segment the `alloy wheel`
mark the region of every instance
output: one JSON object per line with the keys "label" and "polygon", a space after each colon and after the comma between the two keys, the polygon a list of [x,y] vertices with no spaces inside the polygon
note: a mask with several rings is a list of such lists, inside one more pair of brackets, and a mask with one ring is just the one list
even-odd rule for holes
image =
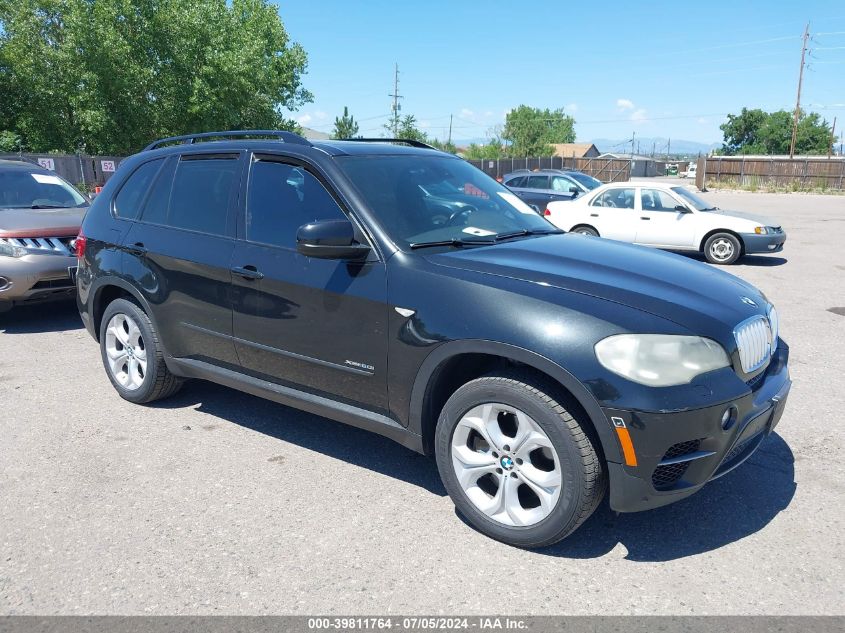
{"label": "alloy wheel", "polygon": [[501,403],[485,403],[468,410],[456,425],[451,442],[452,465],[459,484],[466,495],[476,508],[495,521],[507,526],[529,526],[540,522],[552,512],[560,496],[562,484],[560,461],[550,439],[539,425],[523,411]]}
{"label": "alloy wheel", "polygon": [[727,261],[734,255],[734,246],[731,241],[725,238],[720,238],[713,241],[710,246],[710,254],[715,260],[722,261]]}
{"label": "alloy wheel", "polygon": [[141,331],[137,323],[129,316],[119,312],[111,318],[107,326],[105,346],[109,370],[116,381],[124,388],[130,391],[136,390],[142,386],[147,372],[147,359],[146,348]]}

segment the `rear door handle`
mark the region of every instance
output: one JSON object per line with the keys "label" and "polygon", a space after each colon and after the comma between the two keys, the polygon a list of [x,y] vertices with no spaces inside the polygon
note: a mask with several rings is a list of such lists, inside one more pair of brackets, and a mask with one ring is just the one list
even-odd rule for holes
{"label": "rear door handle", "polygon": [[652,218],[645,216],[641,216],[640,220],[649,220]]}
{"label": "rear door handle", "polygon": [[125,248],[128,252],[135,255],[142,256],[146,254],[148,250],[142,242],[137,242]]}
{"label": "rear door handle", "polygon": [[593,217],[599,217],[599,214],[597,213],[591,213],[590,216]]}
{"label": "rear door handle", "polygon": [[240,276],[246,279],[253,280],[259,280],[264,278],[264,274],[258,271],[256,267],[251,265],[249,265],[242,267],[232,267],[231,272]]}

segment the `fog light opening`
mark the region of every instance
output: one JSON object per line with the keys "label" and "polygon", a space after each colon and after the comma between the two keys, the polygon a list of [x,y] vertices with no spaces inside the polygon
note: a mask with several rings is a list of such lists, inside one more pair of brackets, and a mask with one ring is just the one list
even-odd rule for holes
{"label": "fog light opening", "polygon": [[736,421],[737,415],[737,410],[735,406],[729,406],[723,413],[721,420],[721,426],[724,431],[726,431],[733,427]]}
{"label": "fog light opening", "polygon": [[0,276],[0,291],[6,290],[11,284],[7,278]]}

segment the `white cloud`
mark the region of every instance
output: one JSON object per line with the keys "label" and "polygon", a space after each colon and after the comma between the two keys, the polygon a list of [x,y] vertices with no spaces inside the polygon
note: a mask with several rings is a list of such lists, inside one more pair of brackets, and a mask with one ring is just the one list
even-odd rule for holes
{"label": "white cloud", "polygon": [[701,117],[697,119],[697,123],[702,124],[703,124],[707,123],[707,119],[703,117]]}
{"label": "white cloud", "polygon": [[621,98],[616,101],[617,107],[621,110],[633,110],[635,107],[634,103],[628,99]]}
{"label": "white cloud", "polygon": [[484,114],[485,117],[489,117],[493,116],[494,113],[493,112],[488,110],[489,111],[485,111]]}
{"label": "white cloud", "polygon": [[318,120],[324,120],[328,118],[328,114],[326,112],[320,111],[319,110],[314,113],[314,117]]}
{"label": "white cloud", "polygon": [[578,111],[578,104],[573,102],[565,106],[565,110],[574,113]]}
{"label": "white cloud", "polygon": [[473,118],[475,115],[474,111],[470,109],[466,108],[462,108],[460,112],[460,116],[464,118]]}
{"label": "white cloud", "polygon": [[646,120],[647,111],[641,108],[634,111],[630,116],[631,121],[640,123]]}
{"label": "white cloud", "polygon": [[313,117],[309,114],[305,114],[300,116],[296,119],[299,124],[301,125],[305,125],[311,121]]}

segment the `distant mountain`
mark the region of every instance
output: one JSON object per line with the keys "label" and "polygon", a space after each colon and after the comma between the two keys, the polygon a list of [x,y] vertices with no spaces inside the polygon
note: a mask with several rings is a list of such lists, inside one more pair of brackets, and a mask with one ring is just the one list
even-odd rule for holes
{"label": "distant mountain", "polygon": [[[666,154],[668,148],[672,155],[689,155],[706,154],[713,150],[721,147],[722,143],[704,143],[679,139],[671,139],[671,145],[669,145],[670,140],[666,138],[654,137],[636,137],[637,147],[634,152],[643,155],[651,155],[653,146],[657,155]],[[601,152],[630,152],[631,148],[630,140],[615,139],[593,139],[592,141]]]}

